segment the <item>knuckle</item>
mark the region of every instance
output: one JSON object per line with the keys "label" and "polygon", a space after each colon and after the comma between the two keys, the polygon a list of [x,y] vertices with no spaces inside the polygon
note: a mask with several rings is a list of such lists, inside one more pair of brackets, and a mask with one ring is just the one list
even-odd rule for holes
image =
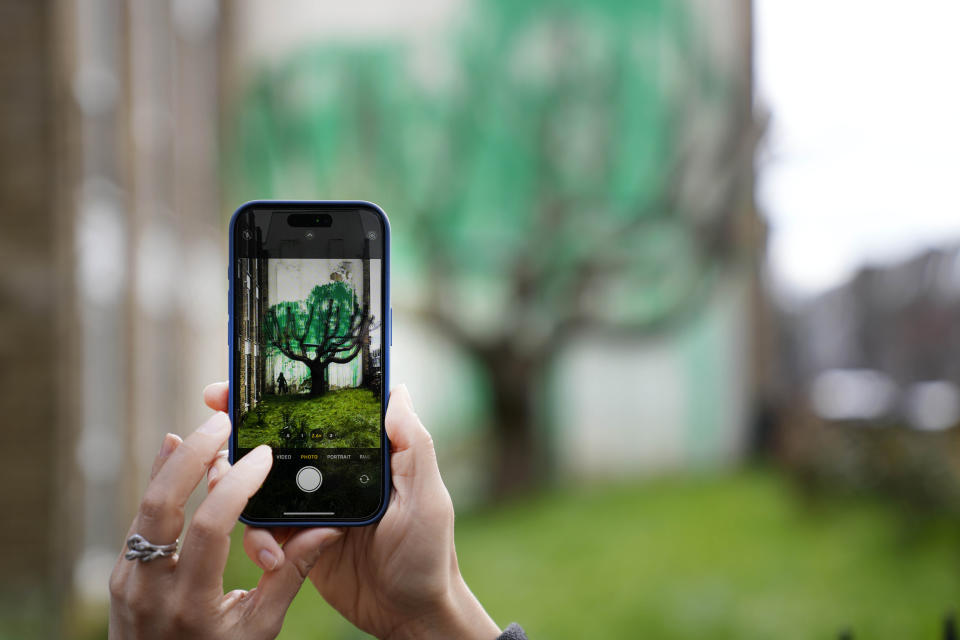
{"label": "knuckle", "polygon": [[182,633],[198,628],[198,618],[191,608],[181,602],[176,605],[169,614],[170,623],[173,628]]}
{"label": "knuckle", "polygon": [[134,586],[128,593],[125,602],[126,607],[135,617],[140,618],[146,617],[155,613],[157,605],[156,599],[145,589],[141,587]]}
{"label": "knuckle", "polygon": [[416,441],[418,441],[423,450],[425,450],[435,457],[435,446],[433,437],[425,427],[418,419],[414,418],[414,431],[416,434]]}
{"label": "knuckle", "polygon": [[301,580],[306,580],[311,571],[320,557],[320,552],[318,549],[315,553],[311,553],[304,557],[298,558],[293,563]]}
{"label": "knuckle", "polygon": [[408,429],[417,430],[423,430],[424,428],[418,414],[411,412],[401,415],[400,418],[401,424]]}
{"label": "knuckle", "polygon": [[152,488],[148,488],[141,503],[140,510],[141,515],[146,519],[152,521],[159,521],[168,517],[176,512],[176,506],[170,497],[158,489]]}
{"label": "knuckle", "polygon": [[431,434],[421,424],[422,439],[425,446],[435,453],[435,447],[433,438]]}
{"label": "knuckle", "polygon": [[108,585],[109,589],[109,593],[112,601],[119,603],[124,601],[126,593],[126,582],[119,566],[114,568],[113,572],[111,574]]}
{"label": "knuckle", "polygon": [[223,535],[221,528],[214,519],[202,512],[198,512],[194,517],[190,527],[191,534],[203,542],[215,539]]}
{"label": "knuckle", "polygon": [[190,633],[199,630],[207,619],[204,614],[205,608],[199,605],[195,598],[190,595],[189,590],[179,587],[173,589],[169,599],[169,607],[166,613],[171,627],[178,632],[178,636],[191,635]]}
{"label": "knuckle", "polygon": [[195,465],[204,463],[210,460],[214,455],[216,451],[205,451],[203,447],[196,442],[194,436],[188,436],[178,447],[176,453],[181,456],[185,462],[185,466],[192,468]]}
{"label": "knuckle", "polygon": [[448,530],[452,530],[455,522],[455,515],[453,505],[448,493],[444,491],[437,501],[435,505],[431,507],[429,513],[431,514],[433,521],[440,523],[445,523]]}

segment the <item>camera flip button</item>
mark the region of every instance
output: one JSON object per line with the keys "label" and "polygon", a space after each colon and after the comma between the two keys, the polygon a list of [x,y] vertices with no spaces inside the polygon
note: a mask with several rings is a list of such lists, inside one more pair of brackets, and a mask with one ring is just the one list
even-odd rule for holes
{"label": "camera flip button", "polygon": [[297,486],[303,491],[308,493],[316,491],[320,486],[322,482],[322,474],[316,467],[310,466],[304,466],[297,472],[296,479]]}

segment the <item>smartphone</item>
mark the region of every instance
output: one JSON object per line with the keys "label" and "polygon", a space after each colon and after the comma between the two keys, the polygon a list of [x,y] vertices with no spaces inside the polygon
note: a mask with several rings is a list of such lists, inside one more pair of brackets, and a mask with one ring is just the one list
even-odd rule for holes
{"label": "smartphone", "polygon": [[389,266],[390,226],[386,215],[377,205],[361,201],[251,201],[239,207],[230,220],[229,311],[230,409],[233,426],[229,449],[231,464],[261,443],[272,446],[274,461],[268,477],[242,513],[240,521],[257,526],[358,526],[376,523],[386,511],[390,492],[389,449],[384,424],[388,390],[391,325]]}

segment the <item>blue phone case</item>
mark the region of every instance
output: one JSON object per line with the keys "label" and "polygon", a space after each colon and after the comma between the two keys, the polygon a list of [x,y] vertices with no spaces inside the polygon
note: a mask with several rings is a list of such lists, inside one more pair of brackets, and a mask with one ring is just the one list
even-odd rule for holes
{"label": "blue phone case", "polygon": [[[236,319],[234,315],[234,269],[236,262],[234,236],[235,226],[240,214],[249,208],[258,206],[315,205],[360,206],[366,207],[377,213],[383,222],[384,234],[383,258],[384,262],[384,305],[389,311],[386,315],[385,347],[383,353],[382,417],[384,421],[388,400],[390,359],[393,319],[390,284],[390,226],[388,217],[378,205],[367,201],[345,200],[310,201],[306,200],[257,200],[244,203],[232,215],[229,224],[228,308],[229,390],[229,405],[231,424],[235,422],[234,409],[234,339]],[[363,526],[376,523],[382,518],[388,507],[392,483],[390,469],[390,444],[384,427],[381,434],[383,465],[382,505],[373,516],[363,521],[318,520],[314,521],[264,520],[251,520],[241,515],[239,521],[252,526]],[[236,431],[233,427],[229,442],[229,460],[232,465],[236,460]]]}

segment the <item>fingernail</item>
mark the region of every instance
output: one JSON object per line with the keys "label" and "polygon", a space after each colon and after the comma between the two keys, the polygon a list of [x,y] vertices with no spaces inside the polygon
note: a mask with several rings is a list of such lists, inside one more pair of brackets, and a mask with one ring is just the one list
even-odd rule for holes
{"label": "fingernail", "polygon": [[204,388],[203,393],[205,395],[211,390],[222,386],[228,384],[225,382],[215,382],[210,384],[209,384]]}
{"label": "fingernail", "polygon": [[167,433],[164,437],[159,454],[159,458],[165,458],[170,455],[173,449],[175,443],[177,439],[173,434]]}
{"label": "fingernail", "polygon": [[275,569],[279,563],[279,559],[273,553],[266,549],[261,549],[258,554],[258,558],[260,563],[261,568],[267,571],[271,571]]}
{"label": "fingernail", "polygon": [[198,428],[197,432],[213,435],[218,435],[229,429],[230,423],[225,413],[221,412],[217,412],[212,416]]}

